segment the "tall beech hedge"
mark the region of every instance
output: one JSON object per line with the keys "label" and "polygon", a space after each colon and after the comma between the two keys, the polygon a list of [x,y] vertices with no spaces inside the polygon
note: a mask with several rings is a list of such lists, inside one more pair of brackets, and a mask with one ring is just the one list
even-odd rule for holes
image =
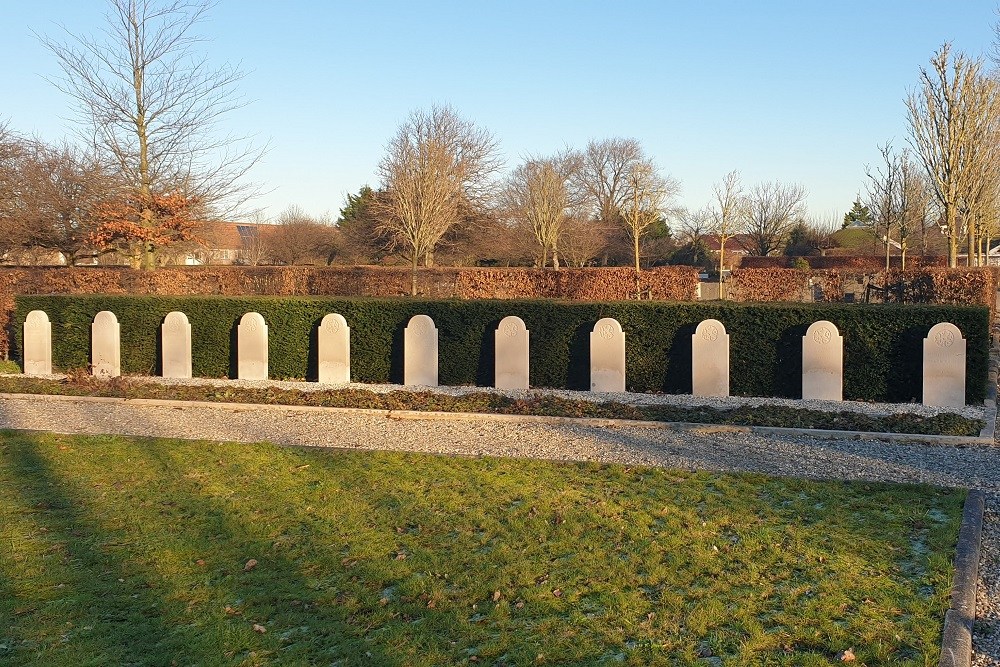
{"label": "tall beech hedge", "polygon": [[582,389],[589,387],[589,334],[595,322],[604,316],[619,319],[626,333],[627,385],[630,391],[688,393],[691,389],[691,336],[698,322],[711,317],[724,323],[731,339],[731,390],[734,395],[795,397],[801,396],[801,340],[808,325],[822,318],[834,322],[844,337],[845,399],[902,402],[921,400],[922,340],[932,325],[947,320],[957,325],[968,341],[967,399],[979,403],[985,396],[989,341],[989,313],[985,307],[922,305],[683,303],[647,302],[578,302],[538,300],[485,301],[289,297],[121,296],[115,295],[17,296],[14,358],[21,358],[24,317],[34,308],[47,312],[53,326],[53,365],[61,370],[88,366],[91,322],[97,311],[110,310],[118,316],[122,334],[122,372],[129,374],[159,374],[159,328],[166,314],[176,309],[187,314],[192,326],[194,376],[201,377],[235,377],[236,326],[245,312],[260,311],[269,325],[270,377],[287,379],[316,378],[316,330],[324,313],[341,312],[351,327],[352,380],[365,383],[402,382],[403,329],[411,316],[422,313],[432,316],[440,333],[439,379],[443,385],[493,385],[493,331],[507,314],[522,317],[530,332],[531,386]]}

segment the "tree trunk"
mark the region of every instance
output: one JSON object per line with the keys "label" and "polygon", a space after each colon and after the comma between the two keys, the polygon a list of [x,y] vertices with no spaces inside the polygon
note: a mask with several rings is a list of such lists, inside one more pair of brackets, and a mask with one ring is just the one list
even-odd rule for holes
{"label": "tree trunk", "polygon": [[956,213],[953,206],[946,206],[945,217],[949,232],[948,261],[949,268],[957,268],[958,231],[956,225]]}
{"label": "tree trunk", "polygon": [[886,255],[886,271],[888,272],[890,269],[890,256],[891,246],[888,227],[887,227],[885,239]]}
{"label": "tree trunk", "polygon": [[724,235],[720,235],[720,251],[719,274],[719,298],[724,299],[726,298],[724,286],[724,280],[723,275],[725,266],[724,257],[725,242],[726,238]]}
{"label": "tree trunk", "polygon": [[638,275],[641,270],[640,267],[640,256],[639,237],[637,233],[633,240],[635,268],[637,275],[637,283],[638,281]]}
{"label": "tree trunk", "polygon": [[412,260],[411,283],[411,296],[417,296],[417,273],[419,258],[418,254],[414,251]]}

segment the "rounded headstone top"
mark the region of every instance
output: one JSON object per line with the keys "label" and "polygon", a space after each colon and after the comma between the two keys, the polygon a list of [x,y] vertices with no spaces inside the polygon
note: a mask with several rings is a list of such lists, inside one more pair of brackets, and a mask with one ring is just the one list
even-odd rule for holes
{"label": "rounded headstone top", "polygon": [[117,317],[112,311],[101,311],[95,315],[93,324],[98,327],[108,327],[117,324]]}
{"label": "rounded headstone top", "polygon": [[241,317],[240,322],[241,325],[265,325],[266,323],[264,317],[260,313],[254,312],[247,312]]}
{"label": "rounded headstone top", "polygon": [[348,329],[348,326],[345,318],[339,313],[331,313],[326,315],[322,318],[320,326],[323,328],[328,329],[336,333]]}
{"label": "rounded headstone top", "polygon": [[168,330],[174,331],[178,331],[190,323],[185,313],[178,311],[172,311],[165,316],[163,324]]}
{"label": "rounded headstone top", "polygon": [[435,326],[432,318],[424,313],[412,316],[408,323],[407,329],[415,335],[420,336],[435,330]]}
{"label": "rounded headstone top", "polygon": [[806,332],[806,337],[816,344],[825,345],[837,338],[841,338],[839,331],[834,323],[824,320],[820,320],[810,325]]}
{"label": "rounded headstone top", "polygon": [[927,339],[935,345],[939,347],[946,348],[951,347],[957,341],[962,340],[962,334],[959,328],[955,325],[949,322],[943,322],[935,325],[928,332]]}
{"label": "rounded headstone top", "polygon": [[613,318],[603,318],[598,320],[594,327],[593,332],[603,339],[609,340],[624,332],[619,322]]}
{"label": "rounded headstone top", "polygon": [[498,330],[505,335],[512,338],[527,331],[526,326],[523,320],[517,316],[510,315],[501,320],[498,326]]}
{"label": "rounded headstone top", "polygon": [[721,337],[726,335],[726,330],[724,326],[720,321],[713,319],[708,319],[699,323],[696,328],[694,335],[708,341],[713,341],[717,340]]}
{"label": "rounded headstone top", "polygon": [[33,310],[28,313],[26,317],[26,322],[31,324],[40,323],[48,323],[49,319],[47,315],[48,314],[41,310]]}

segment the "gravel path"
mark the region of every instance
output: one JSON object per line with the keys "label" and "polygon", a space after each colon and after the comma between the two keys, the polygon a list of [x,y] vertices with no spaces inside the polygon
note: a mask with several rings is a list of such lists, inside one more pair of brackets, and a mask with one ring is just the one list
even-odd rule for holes
{"label": "gravel path", "polygon": [[955,447],[853,439],[823,440],[805,436],[764,436],[747,433],[678,432],[646,427],[602,427],[573,424],[544,424],[539,422],[393,419],[380,414],[269,406],[190,405],[179,407],[129,401],[19,396],[0,398],[0,428],[31,429],[71,433],[108,433],[248,442],[268,441],[280,444],[442,453],[611,462],[721,471],[746,471],[793,477],[927,483],[944,486],[980,488],[988,492],[977,606],[974,665],[1000,667],[1000,447],[977,446]]}

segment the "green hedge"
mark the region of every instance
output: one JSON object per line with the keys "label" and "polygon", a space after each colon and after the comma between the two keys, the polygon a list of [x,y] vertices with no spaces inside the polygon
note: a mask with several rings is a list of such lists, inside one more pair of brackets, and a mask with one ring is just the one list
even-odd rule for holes
{"label": "green hedge", "polygon": [[365,383],[402,382],[402,331],[411,316],[422,313],[432,316],[440,334],[439,378],[443,385],[493,385],[493,332],[504,315],[519,315],[530,329],[531,386],[587,389],[589,385],[589,332],[600,317],[616,317],[626,333],[627,384],[630,391],[691,392],[691,336],[698,322],[711,317],[724,323],[731,338],[730,389],[734,395],[800,397],[801,393],[801,339],[810,323],[824,318],[835,323],[845,338],[845,399],[903,402],[921,399],[922,340],[932,325],[945,320],[957,324],[968,341],[967,399],[974,404],[985,397],[989,340],[989,316],[986,308],[961,306],[822,304],[665,303],[661,302],[454,301],[450,300],[270,297],[21,296],[16,298],[16,358],[20,358],[22,324],[27,313],[35,308],[47,312],[53,325],[53,365],[64,370],[89,365],[90,324],[97,311],[109,310],[117,314],[122,330],[122,371],[129,374],[158,374],[159,328],[165,314],[175,309],[187,314],[193,329],[193,372],[196,377],[235,377],[236,324],[245,312],[260,311],[269,325],[270,376],[274,378],[316,378],[316,329],[324,313],[339,312],[348,320],[352,335],[352,380]]}

